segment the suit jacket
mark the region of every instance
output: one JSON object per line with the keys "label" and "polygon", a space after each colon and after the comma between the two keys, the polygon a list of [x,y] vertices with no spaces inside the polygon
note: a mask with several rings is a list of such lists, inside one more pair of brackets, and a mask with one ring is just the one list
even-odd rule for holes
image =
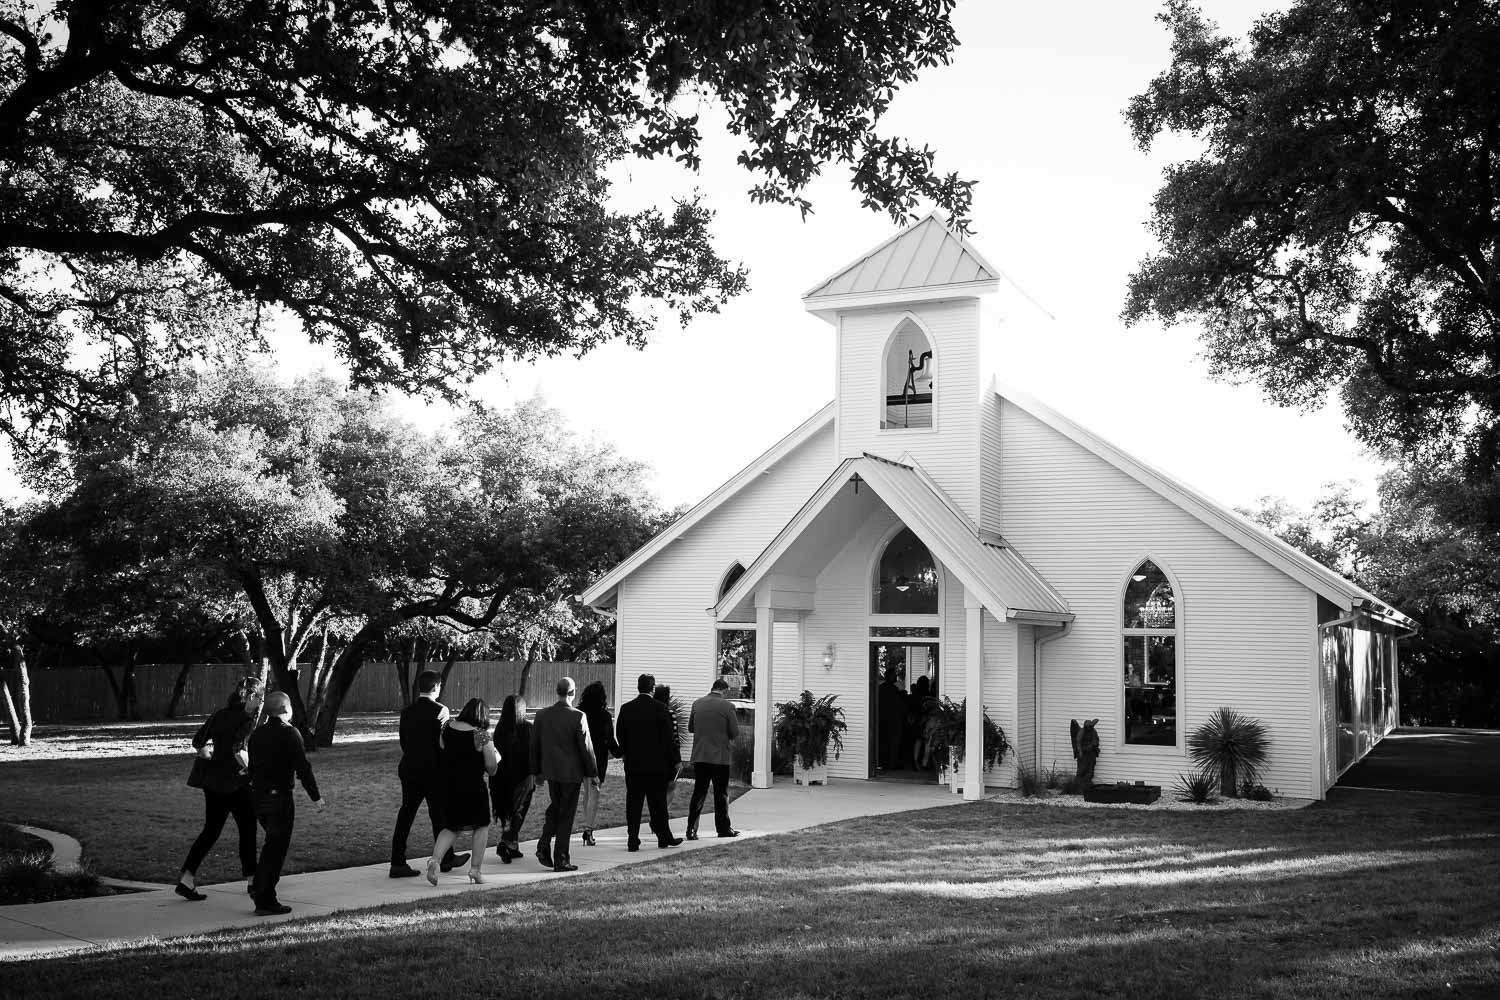
{"label": "suit jacket", "polygon": [[616,726],[616,740],[620,747],[625,773],[635,775],[669,774],[675,771],[681,760],[675,723],[668,706],[647,694],[640,694],[637,698],[620,706]]}
{"label": "suit jacket", "polygon": [[712,692],[694,701],[689,721],[689,732],[694,734],[694,743],[691,758],[692,762],[722,765],[730,765],[732,761],[731,746],[738,733],[738,719],[733,705],[720,694]]}
{"label": "suit jacket", "polygon": [[594,777],[597,773],[596,761],[587,734],[587,725],[584,713],[560,701],[540,711],[533,722],[530,745],[531,768],[533,773],[549,781],[581,784],[585,777]]}
{"label": "suit jacket", "polygon": [[440,750],[439,743],[446,707],[430,698],[419,697],[401,712],[399,723],[399,740],[402,751],[399,773],[410,777],[437,772],[439,766]]}

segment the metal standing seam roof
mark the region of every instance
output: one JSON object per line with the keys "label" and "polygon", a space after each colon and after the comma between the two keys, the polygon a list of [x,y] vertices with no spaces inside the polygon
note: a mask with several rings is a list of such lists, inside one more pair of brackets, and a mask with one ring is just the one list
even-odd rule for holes
{"label": "metal standing seam roof", "polygon": [[982,542],[974,528],[915,467],[868,454],[858,459],[846,459],[714,606],[715,617],[720,618],[745,600],[753,588],[848,481],[857,474],[929,548],[936,560],[981,596],[981,601],[993,614],[1014,616],[1018,612],[1063,621],[1074,618],[1064,599],[1014,551]]}
{"label": "metal standing seam roof", "polygon": [[1001,274],[973,248],[950,230],[940,214],[933,212],[817,285],[802,297],[807,300],[829,297],[899,291],[998,280]]}

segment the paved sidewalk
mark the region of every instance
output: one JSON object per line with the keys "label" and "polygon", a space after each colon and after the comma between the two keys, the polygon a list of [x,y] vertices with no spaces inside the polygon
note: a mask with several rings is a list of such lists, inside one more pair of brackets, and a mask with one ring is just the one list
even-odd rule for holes
{"label": "paved sidewalk", "polygon": [[[624,827],[597,831],[598,847],[581,847],[575,834],[571,857],[579,871],[560,875],[543,868],[534,860],[535,841],[521,846],[526,855],[507,866],[501,863],[490,846],[484,861],[485,885],[472,885],[462,870],[440,876],[436,889],[423,878],[389,879],[387,864],[286,876],[279,883],[278,896],[294,910],[286,917],[255,917],[242,881],[199,887],[209,898],[196,904],[177,897],[169,887],[105,897],[0,907],[0,961],[100,947],[107,948],[368,907],[483,891],[496,891],[658,859],[682,852],[738,843],[719,839],[710,832],[671,851],[656,848],[648,831],[641,851],[628,854]],[[937,785],[834,780],[828,787],[803,788],[784,780],[771,789],[750,790],[731,803],[731,816],[743,839],[788,832],[856,817],[960,804],[963,800]],[[674,818],[674,832],[681,836],[685,820]],[[545,807],[544,793],[535,807]],[[705,827],[712,831],[711,814]]]}

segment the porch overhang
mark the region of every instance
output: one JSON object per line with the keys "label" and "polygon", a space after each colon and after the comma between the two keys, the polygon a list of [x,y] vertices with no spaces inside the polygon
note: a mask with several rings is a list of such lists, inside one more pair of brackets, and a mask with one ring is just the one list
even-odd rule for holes
{"label": "porch overhang", "polygon": [[[873,508],[877,497],[927,546],[935,558],[996,618],[1052,624],[1071,621],[1074,617],[1065,600],[1014,549],[992,535],[986,537],[912,461],[895,461],[869,454],[845,460],[798,511],[711,610],[718,621],[754,621],[756,607],[812,612],[815,596],[805,583],[846,539],[848,524],[830,524],[844,519],[823,516],[832,509],[857,517]],[[807,535],[809,551],[792,554]],[[789,593],[786,582],[789,577],[800,581],[796,590]],[[867,490],[867,500],[858,502],[861,488]],[[788,564],[802,572],[788,572]],[[787,599],[795,592],[796,602]]]}

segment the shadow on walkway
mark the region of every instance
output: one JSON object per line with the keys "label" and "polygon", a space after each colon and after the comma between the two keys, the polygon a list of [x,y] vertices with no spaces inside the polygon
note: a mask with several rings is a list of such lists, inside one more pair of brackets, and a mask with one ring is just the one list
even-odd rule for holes
{"label": "shadow on walkway", "polygon": [[1427,728],[1399,728],[1390,734],[1364,759],[1349,769],[1336,783],[1339,788],[1364,788],[1500,796],[1500,731]]}

